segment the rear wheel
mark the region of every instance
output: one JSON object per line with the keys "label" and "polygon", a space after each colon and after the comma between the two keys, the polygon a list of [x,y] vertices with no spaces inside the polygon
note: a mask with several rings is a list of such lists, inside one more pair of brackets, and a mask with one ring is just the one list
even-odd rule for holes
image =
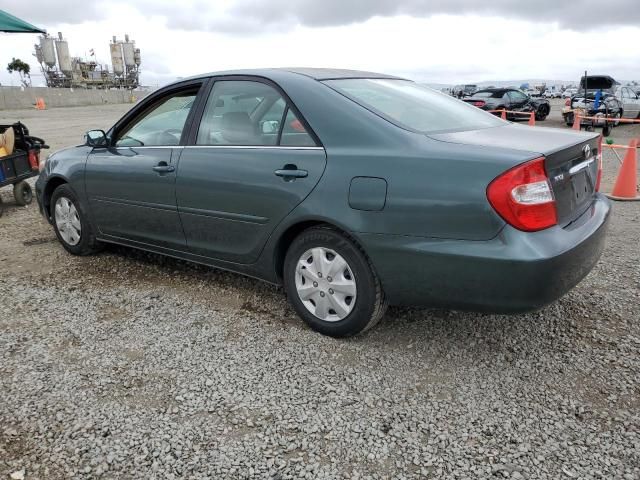
{"label": "rear wheel", "polygon": [[26,181],[22,181],[14,185],[13,190],[15,201],[18,206],[25,206],[31,203],[33,199],[33,192],[31,187]]}
{"label": "rear wheel", "polygon": [[300,234],[292,243],[286,255],[284,265],[284,285],[289,300],[299,316],[313,329],[323,334],[335,337],[345,337],[354,335],[367,330],[375,325],[382,317],[387,307],[380,282],[370,262],[363,252],[349,237],[329,228],[312,228]]}
{"label": "rear wheel", "polygon": [[70,253],[76,255],[88,255],[96,252],[100,250],[101,245],[96,239],[91,225],[73,189],[68,184],[63,184],[56,188],[51,198],[51,204],[54,230],[58,239],[64,248]]}

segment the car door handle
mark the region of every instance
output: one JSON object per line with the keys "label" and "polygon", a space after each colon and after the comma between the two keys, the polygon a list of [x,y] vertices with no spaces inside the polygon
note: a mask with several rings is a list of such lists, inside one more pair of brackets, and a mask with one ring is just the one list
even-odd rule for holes
{"label": "car door handle", "polygon": [[282,177],[286,179],[289,178],[293,179],[294,178],[306,178],[308,175],[308,171],[304,170],[294,169],[279,169],[274,172],[276,176]]}
{"label": "car door handle", "polygon": [[176,168],[172,165],[168,165],[163,162],[163,163],[153,167],[153,171],[157,172],[158,173],[165,173],[174,172]]}

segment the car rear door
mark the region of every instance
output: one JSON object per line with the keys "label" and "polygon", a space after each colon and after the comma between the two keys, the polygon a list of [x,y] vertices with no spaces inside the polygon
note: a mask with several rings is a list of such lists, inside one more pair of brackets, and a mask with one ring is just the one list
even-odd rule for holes
{"label": "car rear door", "polygon": [[309,194],[318,182],[326,165],[325,151],[296,108],[277,86],[265,80],[251,77],[223,78],[216,79],[198,117],[202,120],[194,124],[188,145],[182,150],[178,166],[176,193],[178,208],[190,252],[211,258],[245,264],[256,261],[270,235],[279,222]]}
{"label": "car rear door", "polygon": [[178,213],[175,195],[176,165],[180,150],[180,142],[202,82],[188,84],[152,97],[138,107],[110,132],[109,147],[94,148],[88,157],[85,172],[85,184],[92,216],[101,235],[108,236],[113,240],[123,240],[175,249],[185,248],[186,241]]}

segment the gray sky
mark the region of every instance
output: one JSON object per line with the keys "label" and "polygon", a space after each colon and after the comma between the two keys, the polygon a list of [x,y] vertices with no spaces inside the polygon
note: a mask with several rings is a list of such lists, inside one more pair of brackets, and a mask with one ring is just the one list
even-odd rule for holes
{"label": "gray sky", "polygon": [[[421,81],[448,83],[535,78],[577,80],[585,68],[594,73],[607,73],[621,79],[640,79],[640,0],[392,0],[218,0],[214,2],[199,0],[137,0],[123,1],[31,0],[11,3],[1,0],[0,7],[55,34],[61,30],[69,42],[72,55],[83,56],[93,47],[100,62],[109,63],[108,42],[113,34],[121,38],[128,32],[142,52],[143,83],[158,84],[200,72],[233,68],[279,66],[325,66],[373,70],[403,75]],[[2,35],[0,82],[17,84],[17,76],[11,77],[4,67],[14,56],[30,63],[35,74],[40,70],[32,54],[37,35]],[[42,76],[33,75],[34,85],[42,82]]]}

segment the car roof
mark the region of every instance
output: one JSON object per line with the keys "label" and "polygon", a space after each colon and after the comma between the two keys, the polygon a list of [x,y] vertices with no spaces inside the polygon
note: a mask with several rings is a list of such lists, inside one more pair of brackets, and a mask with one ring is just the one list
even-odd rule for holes
{"label": "car roof", "polygon": [[180,81],[218,76],[257,76],[271,78],[275,73],[280,78],[283,74],[294,76],[302,75],[319,81],[337,79],[373,78],[378,79],[389,79],[406,80],[400,77],[373,72],[346,69],[326,68],[294,67],[280,67],[276,68],[252,69],[243,69],[220,71],[206,73],[179,80]]}

